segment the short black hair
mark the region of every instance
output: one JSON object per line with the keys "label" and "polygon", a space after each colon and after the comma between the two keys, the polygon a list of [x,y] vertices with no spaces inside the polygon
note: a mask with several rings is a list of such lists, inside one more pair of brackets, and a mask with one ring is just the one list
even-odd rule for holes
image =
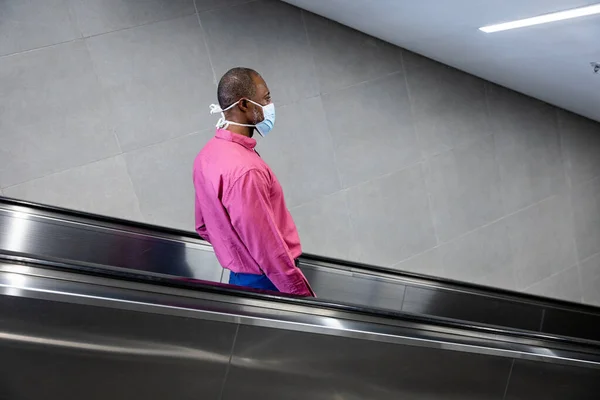
{"label": "short black hair", "polygon": [[253,78],[260,75],[254,70],[249,68],[239,67],[235,67],[226,72],[222,77],[219,82],[217,91],[218,101],[221,108],[224,109],[242,98],[253,98],[256,92],[256,87]]}

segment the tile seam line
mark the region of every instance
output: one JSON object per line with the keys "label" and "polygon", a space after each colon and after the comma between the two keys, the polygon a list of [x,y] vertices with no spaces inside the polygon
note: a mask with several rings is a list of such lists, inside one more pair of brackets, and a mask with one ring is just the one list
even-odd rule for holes
{"label": "tile seam line", "polygon": [[427,208],[431,225],[433,232],[436,245],[437,247],[441,243],[433,212],[433,195],[429,187],[427,177],[425,173],[425,169],[430,169],[425,164],[425,163],[429,164],[429,159],[423,156],[423,151],[419,133],[417,129],[417,120],[408,79],[408,71],[404,57],[404,51],[400,51],[401,64],[403,72],[403,76],[409,104],[411,119],[411,123],[415,139],[417,143],[419,153],[422,164],[420,170],[420,174],[427,198]]}
{"label": "tile seam line", "polygon": [[396,75],[401,74],[405,74],[401,66],[401,69],[396,70],[377,77],[354,83],[334,89],[335,90],[320,93],[321,96],[329,96],[348,89],[365,84],[370,83],[390,77]]}
{"label": "tile seam line", "polygon": [[258,2],[261,1],[265,1],[263,0],[248,0],[235,4],[223,5],[219,5],[206,9],[201,10],[203,11],[199,11],[196,5],[196,0],[192,0],[194,1],[194,5],[198,14],[218,11],[229,8],[233,8],[246,5],[250,3]]}
{"label": "tile seam line", "polygon": [[[105,107],[105,111],[107,112],[107,117],[112,117],[111,105],[110,105],[105,92],[99,75],[93,58],[87,41],[84,40],[83,42],[91,64],[93,73],[97,84],[100,91],[100,96]],[[119,154],[123,154],[123,149],[119,138],[116,130],[110,128],[107,123],[106,127],[108,131],[111,130],[116,142],[119,152]]]}
{"label": "tile seam line", "polygon": [[52,176],[53,175],[65,172],[88,165],[94,163],[106,160],[112,158],[120,156],[124,156],[131,153],[141,150],[156,146],[175,140],[182,139],[195,134],[200,134],[206,132],[212,131],[212,127],[211,129],[198,130],[180,135],[136,148],[124,151],[104,157],[87,162],[74,166],[49,173],[42,176],[37,177],[21,182],[7,186],[0,187],[3,190],[8,189],[31,182]]}
{"label": "tile seam line", "polygon": [[423,252],[419,253],[397,262],[391,265],[393,267],[423,255],[428,252],[439,248],[445,245],[450,244],[480,230],[488,227],[503,220],[513,216],[521,212],[525,211],[553,198],[559,195],[553,194],[537,202],[494,220],[472,230],[466,232],[448,241],[442,242],[438,245],[434,247],[428,249]]}
{"label": "tile seam line", "polygon": [[208,60],[211,70],[213,77],[213,84],[216,85],[218,84],[216,73],[210,50],[210,47],[208,41],[208,34],[203,25],[201,19],[196,3],[196,0],[193,0],[193,3],[195,11],[196,18],[200,29],[202,34],[202,39],[207,55]]}
{"label": "tile seam line", "polygon": [[569,270],[570,269],[577,268],[579,263],[575,263],[557,272],[555,272],[548,276],[524,288],[518,290],[520,290],[525,291],[530,289],[535,286],[546,281],[555,277]]}
{"label": "tile seam line", "polygon": [[114,30],[91,35],[78,37],[68,40],[28,49],[12,53],[0,55],[0,60],[4,58],[16,56],[49,48],[58,46],[79,41],[84,41],[93,38],[110,34],[129,30],[148,25],[189,17],[196,14],[196,12],[191,13],[187,13],[182,15],[147,22],[133,26],[118,29]]}
{"label": "tile seam line", "polygon": [[[579,246],[577,240],[575,214],[575,209],[573,205],[573,194],[574,186],[570,175],[568,172],[566,151],[564,141],[563,127],[560,116],[561,112],[559,108],[555,106],[554,110],[554,114],[558,139],[559,153],[562,171],[565,181],[567,193],[567,207],[570,215],[571,241],[576,261],[577,277],[577,281],[579,285],[579,292],[582,302],[584,302],[584,286],[582,274],[582,263],[580,256]],[[539,282],[544,282],[547,278]]]}
{"label": "tile seam line", "polygon": [[[340,191],[343,187],[342,175],[338,163],[338,159],[335,140],[331,132],[329,120],[324,106],[322,97],[318,96],[321,110],[325,119],[328,137],[332,146],[333,158],[338,185],[340,189],[334,192]],[[316,65],[314,48],[311,41],[305,15],[306,11],[301,8],[300,13],[301,21],[303,26],[308,48],[310,52],[310,56],[312,63],[312,68],[315,75],[320,92],[321,83],[318,74]]]}

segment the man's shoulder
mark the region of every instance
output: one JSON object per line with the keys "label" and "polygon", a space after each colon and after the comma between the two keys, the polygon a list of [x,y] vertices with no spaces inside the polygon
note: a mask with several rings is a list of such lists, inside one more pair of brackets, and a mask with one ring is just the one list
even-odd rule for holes
{"label": "man's shoulder", "polygon": [[239,154],[238,149],[229,142],[212,138],[204,146],[197,155],[195,159],[195,166],[205,165],[206,166],[230,163],[233,160],[239,158]]}
{"label": "man's shoulder", "polygon": [[226,182],[228,181],[232,183],[243,176],[254,171],[269,176],[270,174],[270,168],[255,154],[251,153],[237,145],[225,141],[211,140],[205,146],[199,153],[196,158],[194,164],[194,168],[195,172],[200,172],[205,176],[209,176]]}

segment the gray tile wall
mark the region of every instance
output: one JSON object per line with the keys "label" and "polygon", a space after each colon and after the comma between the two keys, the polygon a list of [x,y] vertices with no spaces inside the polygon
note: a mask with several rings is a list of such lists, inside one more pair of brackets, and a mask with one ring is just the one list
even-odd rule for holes
{"label": "gray tile wall", "polygon": [[281,180],[307,252],[600,305],[600,124],[581,118],[274,0],[7,0],[0,3],[0,194],[193,231],[193,192],[190,169],[195,154],[211,136],[215,117],[208,115],[208,105],[215,101],[216,79],[230,67],[241,65],[257,68],[268,81],[279,109],[276,131],[258,146]]}

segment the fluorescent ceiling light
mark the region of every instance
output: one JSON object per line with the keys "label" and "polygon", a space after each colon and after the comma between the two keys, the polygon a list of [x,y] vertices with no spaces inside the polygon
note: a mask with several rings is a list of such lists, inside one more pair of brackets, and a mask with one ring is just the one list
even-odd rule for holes
{"label": "fluorescent ceiling light", "polygon": [[513,29],[547,23],[597,14],[600,14],[600,4],[593,5],[544,15],[493,25],[478,28],[483,32],[490,33]]}

